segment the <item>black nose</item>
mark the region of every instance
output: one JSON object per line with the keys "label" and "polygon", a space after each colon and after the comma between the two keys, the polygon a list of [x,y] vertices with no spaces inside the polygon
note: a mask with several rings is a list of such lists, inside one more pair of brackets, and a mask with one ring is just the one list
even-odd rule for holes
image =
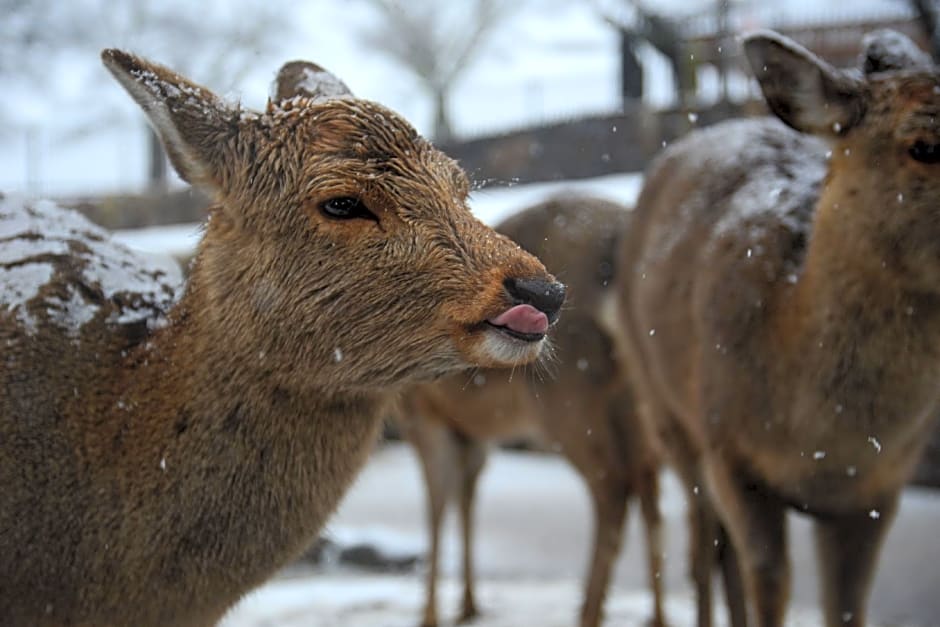
{"label": "black nose", "polygon": [[504,280],[503,285],[515,304],[528,304],[545,313],[550,323],[554,323],[558,317],[560,309],[565,299],[566,289],[563,284],[556,282],[551,282],[539,279],[510,278]]}

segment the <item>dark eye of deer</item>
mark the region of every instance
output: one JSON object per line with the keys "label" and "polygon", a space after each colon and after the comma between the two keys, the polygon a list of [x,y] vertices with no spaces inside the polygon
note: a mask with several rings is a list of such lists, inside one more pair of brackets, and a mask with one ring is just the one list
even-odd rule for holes
{"label": "dark eye of deer", "polygon": [[353,197],[338,197],[324,201],[321,205],[322,212],[328,217],[339,220],[343,220],[361,218],[377,220],[375,216],[362,202],[359,198]]}
{"label": "dark eye of deer", "polygon": [[932,144],[921,141],[916,141],[909,149],[910,156],[915,160],[923,163],[932,164],[940,163],[940,144]]}

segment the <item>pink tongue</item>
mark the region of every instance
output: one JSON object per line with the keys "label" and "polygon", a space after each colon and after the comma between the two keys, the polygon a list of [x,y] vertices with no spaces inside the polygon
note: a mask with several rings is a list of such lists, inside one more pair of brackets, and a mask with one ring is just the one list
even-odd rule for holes
{"label": "pink tongue", "polygon": [[546,314],[531,306],[532,305],[523,304],[516,305],[489,321],[493,325],[506,327],[515,332],[529,334],[543,334],[547,332],[549,325]]}

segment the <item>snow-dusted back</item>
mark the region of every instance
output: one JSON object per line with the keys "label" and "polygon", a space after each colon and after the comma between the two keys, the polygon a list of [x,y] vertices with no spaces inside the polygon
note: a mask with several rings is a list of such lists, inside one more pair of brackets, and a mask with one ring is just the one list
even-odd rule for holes
{"label": "snow-dusted back", "polygon": [[[792,131],[776,119],[763,118],[732,121],[702,129],[663,151],[658,164],[669,163],[672,168],[678,162],[689,177],[709,173],[700,180],[706,182],[675,207],[669,223],[656,229],[656,248],[661,258],[666,258],[687,238],[695,223],[706,223],[716,242],[727,235],[742,235],[741,241],[755,243],[754,255],[760,255],[759,243],[769,232],[783,229],[792,233],[809,234],[814,201],[826,170],[828,146],[819,139]],[[711,198],[726,197],[726,211],[716,213]],[[738,182],[738,187],[729,189],[730,182]]]}
{"label": "snow-dusted back", "polygon": [[182,276],[178,265],[170,260],[142,256],[111,240],[108,232],[92,223],[75,211],[61,207],[50,201],[0,195],[0,313],[12,313],[28,334],[36,333],[42,318],[72,334],[77,334],[85,324],[102,315],[106,324],[127,324],[145,322],[150,326],[160,326],[165,314],[175,301],[182,284]]}

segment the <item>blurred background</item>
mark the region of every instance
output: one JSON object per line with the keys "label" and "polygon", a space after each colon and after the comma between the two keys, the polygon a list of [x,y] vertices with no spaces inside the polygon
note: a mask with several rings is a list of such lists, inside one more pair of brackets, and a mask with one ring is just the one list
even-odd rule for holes
{"label": "blurred background", "polygon": [[[863,34],[885,26],[904,32],[940,59],[939,1],[919,0],[311,0],[307,2],[227,0],[0,0],[0,191],[52,197],[81,210],[135,248],[184,260],[192,253],[207,200],[177,178],[138,108],[106,73],[97,56],[104,47],[122,47],[162,63],[249,109],[264,109],[271,80],[282,63],[296,58],[312,60],[341,77],[359,97],[376,100],[400,113],[466,168],[473,182],[472,209],[490,224],[563,188],[592,192],[629,205],[636,197],[647,162],[661,149],[688,131],[731,117],[764,113],[758,92],[742,62],[737,37],[756,28],[774,28],[802,43],[837,66],[855,66]],[[328,529],[329,542],[316,547],[306,565],[290,570],[279,584],[250,597],[225,625],[416,625],[422,601],[420,574],[425,544],[423,488],[415,460],[401,444],[382,447]],[[503,452],[488,466],[480,490],[479,566],[485,625],[532,625],[527,617],[538,607],[547,625],[574,625],[591,527],[589,502],[576,476],[557,458],[522,452]],[[940,518],[940,439],[936,437],[888,541],[872,600],[872,613],[884,625],[940,625],[940,545],[935,538]],[[692,624],[685,561],[684,495],[668,475],[662,500],[666,520],[668,612],[677,625]],[[639,528],[632,521],[608,604],[609,624],[638,625],[647,613]],[[811,544],[805,523],[795,521],[795,624],[816,625],[815,613],[801,614],[799,608],[816,606]],[[444,548],[443,622],[448,623],[456,603],[457,548],[452,524]]]}
{"label": "blurred background", "polygon": [[61,197],[137,192],[178,187],[180,183],[166,167],[141,114],[110,79],[97,58],[103,47],[123,47],[161,62],[248,108],[263,108],[272,76],[284,60],[311,59],[343,78],[358,96],[379,101],[402,114],[421,132],[462,160],[480,183],[529,182],[642,170],[649,154],[687,129],[738,113],[757,95],[741,65],[736,38],[741,32],[766,27],[787,33],[838,65],[854,63],[862,33],[886,25],[913,35],[927,47],[936,4],[930,0],[645,0],[461,0],[456,2],[372,0],[314,0],[309,2],[213,0],[196,4],[179,0],[104,1],[2,0],[0,4],[0,103],[0,189]]}

